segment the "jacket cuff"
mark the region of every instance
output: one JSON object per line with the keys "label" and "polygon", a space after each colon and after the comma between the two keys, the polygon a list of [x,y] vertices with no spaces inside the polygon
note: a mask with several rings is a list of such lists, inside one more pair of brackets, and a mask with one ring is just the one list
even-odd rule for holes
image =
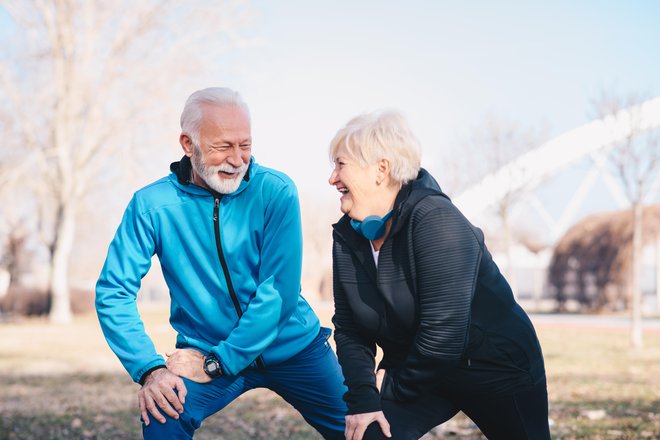
{"label": "jacket cuff", "polygon": [[380,411],[382,410],[380,398],[376,388],[362,386],[355,390],[349,391],[345,394],[344,399],[346,401],[348,408],[347,415],[366,413]]}
{"label": "jacket cuff", "polygon": [[140,385],[144,385],[144,383],[149,374],[156,370],[163,368],[166,368],[166,365],[158,365],[149,369],[144,373],[141,376],[138,382]]}

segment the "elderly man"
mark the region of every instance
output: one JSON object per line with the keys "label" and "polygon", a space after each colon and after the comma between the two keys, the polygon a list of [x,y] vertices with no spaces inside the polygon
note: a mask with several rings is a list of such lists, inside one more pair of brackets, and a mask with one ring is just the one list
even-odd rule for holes
{"label": "elderly man", "polygon": [[[208,88],[191,94],[180,117],[182,131],[179,140],[186,156],[171,165],[169,175],[134,193],[112,242],[96,288],[96,308],[105,337],[135,382],[142,385],[138,395],[145,439],[190,438],[206,417],[217,412],[245,391],[259,387],[270,388],[295,407],[324,438],[343,438],[345,411],[343,378],[335,356],[327,341],[331,330],[320,327],[319,320],[300,293],[302,242],[299,204],[295,184],[283,173],[258,165],[251,155],[252,142],[249,110],[237,92],[224,88]],[[171,324],[177,333],[177,349],[168,355],[167,363],[156,351],[142,324],[135,304],[142,277],[148,272],[153,254],[158,256],[171,298]]]}

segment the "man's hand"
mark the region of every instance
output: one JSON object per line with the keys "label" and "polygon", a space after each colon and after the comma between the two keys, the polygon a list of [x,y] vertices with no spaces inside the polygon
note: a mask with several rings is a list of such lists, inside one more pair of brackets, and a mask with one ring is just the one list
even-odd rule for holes
{"label": "man's hand", "polygon": [[206,374],[203,367],[204,365],[205,355],[204,355],[198,351],[190,349],[179,349],[166,354],[168,358],[166,362],[168,370],[175,374],[186,378],[195,382],[202,383],[210,382],[212,378]]}
{"label": "man's hand", "polygon": [[376,412],[364,413],[351,415],[347,415],[345,418],[346,422],[345,435],[346,440],[361,440],[368,426],[374,421],[378,422],[383,433],[386,437],[391,438],[390,426],[382,411],[378,411]]}
{"label": "man's hand", "polygon": [[[183,405],[187,391],[182,379],[165,368],[160,368],[150,373],[138,393],[138,397],[140,412],[145,425],[149,425],[150,421],[149,416],[149,412],[159,423],[165,423],[166,419],[159,411],[158,407],[169,416],[175,419],[179,419],[179,414],[184,412]],[[177,393],[173,392],[176,388]]]}

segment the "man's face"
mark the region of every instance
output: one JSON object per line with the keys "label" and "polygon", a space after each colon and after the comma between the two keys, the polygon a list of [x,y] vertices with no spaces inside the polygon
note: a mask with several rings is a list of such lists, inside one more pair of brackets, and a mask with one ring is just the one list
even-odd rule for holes
{"label": "man's face", "polygon": [[249,118],[243,109],[235,105],[223,106],[218,106],[207,104],[202,107],[203,116],[200,124],[199,145],[194,145],[188,136],[182,135],[181,139],[184,150],[190,158],[194,172],[193,183],[204,187],[208,187],[222,194],[228,194],[237,190],[246,172],[250,161],[251,153],[251,130]]}

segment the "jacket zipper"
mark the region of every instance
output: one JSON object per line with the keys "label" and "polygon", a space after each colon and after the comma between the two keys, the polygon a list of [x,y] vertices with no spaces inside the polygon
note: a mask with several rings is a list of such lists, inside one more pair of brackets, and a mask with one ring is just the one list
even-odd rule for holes
{"label": "jacket zipper", "polygon": [[[222,245],[220,233],[219,210],[220,197],[215,197],[213,215],[214,228],[217,251],[225,278],[231,299],[239,319],[242,317],[243,313],[232,283],[226,261],[222,249]],[[264,368],[264,362],[262,357],[260,354],[256,360],[257,367]]]}

